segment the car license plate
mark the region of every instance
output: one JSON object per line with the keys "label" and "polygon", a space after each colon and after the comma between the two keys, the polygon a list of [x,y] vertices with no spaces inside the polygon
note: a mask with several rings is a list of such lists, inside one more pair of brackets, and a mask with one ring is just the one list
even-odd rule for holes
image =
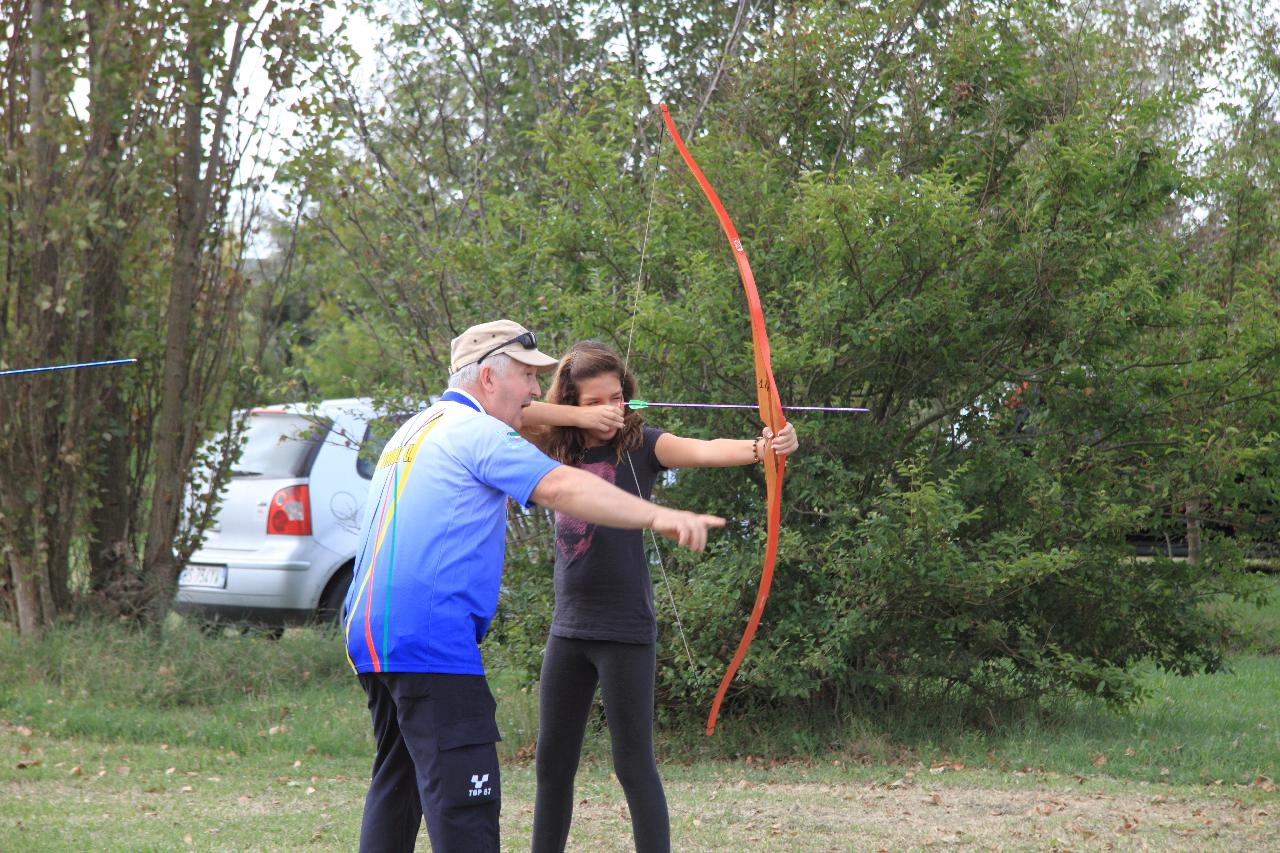
{"label": "car license plate", "polygon": [[182,570],[178,579],[178,586],[191,586],[221,588],[225,588],[227,571],[226,566],[200,565],[189,565]]}

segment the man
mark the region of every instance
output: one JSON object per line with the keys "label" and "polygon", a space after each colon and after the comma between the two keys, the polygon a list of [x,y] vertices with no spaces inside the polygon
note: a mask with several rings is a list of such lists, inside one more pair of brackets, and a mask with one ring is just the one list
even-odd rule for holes
{"label": "man", "polygon": [[496,611],[504,552],[507,501],[535,503],[601,526],[634,529],[649,527],[694,551],[704,549],[708,528],[724,526],[724,519],[663,508],[626,493],[590,473],[556,463],[518,435],[525,407],[541,393],[536,374],[558,363],[538,350],[534,333],[507,319],[472,327],[452,341],[450,386],[437,403],[409,420],[388,442],[373,477],[353,580],[343,609],[348,657],[368,697],[376,745],[371,784],[365,803],[360,844],[361,851],[412,851],[423,816],[435,852],[499,850],[500,789],[495,704],[486,682],[478,646]]}

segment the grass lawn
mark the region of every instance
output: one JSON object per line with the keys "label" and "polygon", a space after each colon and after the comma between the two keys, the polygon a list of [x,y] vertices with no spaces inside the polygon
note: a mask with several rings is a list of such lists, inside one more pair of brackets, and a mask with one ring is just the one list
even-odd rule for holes
{"label": "grass lawn", "polygon": [[[674,848],[681,851],[1042,850],[1280,850],[1280,711],[1280,656],[1266,638],[1233,659],[1232,672],[1184,678],[1148,672],[1149,699],[1122,715],[1085,701],[1062,709],[1046,721],[1031,719],[984,733],[942,723],[924,731],[895,729],[891,721],[852,719],[818,749],[782,757],[767,735],[784,722],[723,719],[715,739],[664,731],[658,747],[671,810]],[[278,643],[259,637],[204,638],[192,630],[173,630],[158,638],[110,627],[72,626],[34,644],[0,633],[0,850],[352,850],[356,843],[372,744],[362,696],[328,633],[292,629]],[[535,697],[498,673],[495,678],[504,743],[504,849],[527,850],[535,788],[530,756],[536,716]],[[626,803],[609,767],[605,733],[591,734],[579,780],[571,850],[631,850]]]}
{"label": "grass lawn", "polygon": [[[1087,775],[959,767],[958,763],[900,766],[800,762],[770,766],[757,763],[705,760],[664,766],[675,849],[776,851],[957,849],[990,850],[1088,849],[1221,851],[1280,850],[1280,796],[1264,784],[1191,785],[1116,779],[1102,769]],[[48,737],[9,722],[0,734],[0,832],[6,850],[293,850],[352,850],[357,838],[368,759],[265,746],[248,755],[208,748]],[[571,849],[606,851],[631,849],[625,800],[606,766],[594,759],[581,771]],[[533,772],[524,760],[504,767],[503,849],[526,850],[532,822]],[[352,730],[352,741],[363,740],[363,731]]]}

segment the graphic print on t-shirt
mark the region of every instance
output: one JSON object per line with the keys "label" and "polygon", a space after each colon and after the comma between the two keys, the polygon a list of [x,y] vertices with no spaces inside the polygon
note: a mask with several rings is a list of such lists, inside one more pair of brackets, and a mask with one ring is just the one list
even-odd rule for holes
{"label": "graphic print on t-shirt", "polygon": [[[588,551],[594,537],[595,526],[572,516],[556,513],[556,540],[558,556],[565,562],[574,562]],[[604,479],[612,485],[616,485],[615,478],[616,467],[610,462],[583,463],[580,469]]]}

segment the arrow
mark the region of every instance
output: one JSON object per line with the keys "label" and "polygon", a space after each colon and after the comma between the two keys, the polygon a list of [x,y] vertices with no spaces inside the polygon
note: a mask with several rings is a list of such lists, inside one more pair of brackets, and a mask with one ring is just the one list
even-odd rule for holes
{"label": "arrow", "polygon": [[137,362],[138,358],[125,358],[109,360],[28,368],[0,370],[0,376],[16,375],[42,372],[77,369],[133,363]]}
{"label": "arrow", "polygon": [[[679,402],[652,402],[641,400],[631,400],[626,403],[627,408],[636,409],[651,407],[709,408],[726,409],[744,409],[755,410],[759,406],[744,404],[683,403]],[[800,406],[791,406],[783,405],[782,410],[801,411],[842,412],[848,413],[869,412],[868,408],[846,407]]]}

